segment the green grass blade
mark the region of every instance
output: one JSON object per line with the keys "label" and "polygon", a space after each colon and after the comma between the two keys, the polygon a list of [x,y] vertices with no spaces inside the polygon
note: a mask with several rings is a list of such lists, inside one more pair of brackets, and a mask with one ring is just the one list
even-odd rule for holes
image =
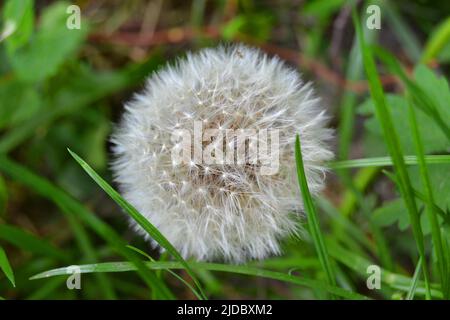
{"label": "green grass blade", "polygon": [[421,45],[419,40],[414,31],[403,17],[399,12],[397,7],[394,2],[387,1],[383,1],[384,6],[382,10],[386,17],[388,24],[390,24],[392,32],[394,32],[400,43],[405,53],[409,57],[411,61],[416,62],[420,59],[421,53]]}
{"label": "green grass blade", "polygon": [[36,236],[17,227],[10,225],[4,224],[0,224],[0,239],[8,242],[17,247],[22,249],[33,253],[50,257],[54,258],[58,260],[67,262],[70,260],[69,256],[63,251],[55,247],[46,241],[37,237]]}
{"label": "green grass blade", "polygon": [[111,198],[135,220],[148,234],[172,255],[176,259],[185,266],[186,270],[193,280],[204,298],[206,298],[202,290],[201,286],[194,273],[187,263],[173,246],[152,223],[143,216],[101,177],[82,159],[76,154],[69,149],[68,150],[69,152],[80,165],[88,174]]}
{"label": "green grass blade", "polygon": [[353,10],[353,15],[354,23],[358,37],[368,80],[371,94],[375,104],[375,113],[383,132],[383,135],[393,162],[396,173],[399,178],[400,191],[408,211],[411,224],[419,255],[422,259],[422,269],[424,275],[424,279],[428,289],[427,298],[431,297],[430,296],[428,274],[427,266],[425,256],[425,250],[423,234],[420,222],[420,217],[417,208],[413,192],[402,153],[402,150],[392,120],[390,113],[387,106],[382,86],[376,68],[375,62],[372,53],[366,45],[364,39],[357,15]]}
{"label": "green grass blade", "polygon": [[[201,294],[190,284],[180,276],[174,272],[170,269],[165,269],[165,270],[176,278],[193,292],[196,297],[200,300],[204,299],[203,298]],[[133,246],[129,245],[127,247],[142,255],[152,262],[156,261],[149,255],[143,251]]]}
{"label": "green grass blade", "polygon": [[336,284],[336,277],[330,261],[320,228],[318,218],[307,183],[303,162],[299,135],[297,133],[295,144],[295,154],[298,180],[308,221],[309,230],[315,246],[319,259],[324,270],[329,284],[335,286]]}
{"label": "green grass blade", "polygon": [[143,262],[134,252],[130,252],[121,238],[112,228],[96,217],[96,215],[87,209],[80,203],[52,184],[48,181],[30,171],[26,168],[10,160],[5,156],[0,156],[0,170],[7,174],[14,179],[28,186],[38,193],[52,201],[65,212],[69,215],[74,215],[78,217],[97,234],[111,245],[114,250],[128,260],[135,264],[138,273],[149,288],[157,292],[160,298],[172,299],[176,297],[173,294],[162,281],[155,276],[154,273],[147,269]]}
{"label": "green grass blade", "polygon": [[419,161],[419,167],[422,183],[426,198],[426,212],[431,228],[432,240],[437,260],[437,266],[440,276],[442,292],[445,299],[447,299],[449,294],[448,289],[448,278],[447,269],[445,263],[445,258],[442,243],[442,237],[440,227],[438,220],[438,214],[435,209],[434,204],[435,203],[434,198],[433,191],[430,180],[426,161],[424,155],[424,149],[419,130],[414,109],[408,95],[409,109],[409,119],[413,133],[413,138]]}
{"label": "green grass blade", "polygon": [[8,199],[8,192],[7,188],[6,183],[1,175],[0,176],[0,218],[4,216],[6,212],[6,208]]}
{"label": "green grass blade", "polygon": [[8,259],[6,253],[2,247],[0,245],[0,269],[3,270],[4,273],[13,286],[15,287],[15,281],[14,274]]}
{"label": "green grass blade", "polygon": [[[75,237],[77,243],[80,250],[88,261],[95,262],[99,261],[98,255],[94,247],[88,234],[84,228],[78,217],[74,216],[75,215],[66,214],[66,217],[70,225]],[[98,287],[103,293],[106,299],[116,299],[117,297],[114,291],[114,289],[110,282],[105,275],[101,274],[96,274],[96,280],[98,283]]]}
{"label": "green grass blade", "polygon": [[[330,255],[338,262],[359,274],[362,279],[367,279],[367,268],[374,264],[372,260],[356,254],[352,251],[344,248],[331,239],[327,242]],[[381,268],[381,282],[393,288],[406,292],[410,289],[413,280],[409,277],[401,274],[395,273]],[[418,281],[416,293],[422,296],[428,294],[428,289],[423,281]],[[431,296],[435,298],[441,298],[442,295],[437,284],[430,284]]]}
{"label": "green grass blade", "polygon": [[[331,286],[320,281],[302,278],[284,273],[266,270],[248,266],[240,265],[230,265],[213,263],[191,262],[191,266],[197,270],[198,269],[247,275],[271,279],[294,284],[320,290],[324,290],[330,293],[344,298],[361,300],[362,299],[367,299],[367,297],[335,286]],[[134,266],[128,262],[108,262],[106,263],[83,265],[79,266],[82,273],[103,272],[123,272],[136,270]],[[185,266],[178,262],[147,262],[146,267],[153,269],[185,269]],[[67,274],[67,267],[50,270],[36,275],[29,278],[32,280]]]}
{"label": "green grass blade", "polygon": [[[370,158],[348,160],[328,162],[328,166],[333,169],[355,168],[374,167],[381,167],[392,166],[393,162],[391,157],[376,157]],[[450,155],[425,155],[425,161],[429,164],[446,164],[450,163]],[[404,156],[404,161],[405,165],[418,165],[419,163],[417,156],[407,155],[409,156]]]}
{"label": "green grass blade", "polygon": [[414,298],[415,293],[417,289],[419,278],[421,271],[421,267],[422,263],[421,259],[423,258],[419,258],[412,280],[410,288],[408,291],[405,299],[408,300],[413,300]]}

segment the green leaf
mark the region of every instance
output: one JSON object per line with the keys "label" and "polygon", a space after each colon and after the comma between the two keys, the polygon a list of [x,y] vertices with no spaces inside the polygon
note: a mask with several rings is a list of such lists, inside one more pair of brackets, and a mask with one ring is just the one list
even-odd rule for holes
{"label": "green leaf", "polygon": [[69,152],[80,165],[97,184],[124,210],[159,244],[164,248],[187,269],[186,270],[196,284],[202,295],[205,299],[205,296],[197,279],[194,273],[187,263],[173,246],[151,222],[143,216],[101,177],[82,159],[76,154],[69,149],[68,150]]}
{"label": "green leaf", "polygon": [[[390,106],[390,110],[393,119],[398,119],[393,123],[401,145],[405,153],[411,154],[415,154],[415,147],[413,138],[411,134],[412,130],[411,125],[408,121],[399,121],[399,119],[408,119],[408,104],[405,98],[397,95],[386,94],[386,103]],[[418,124],[419,122],[423,131],[428,133],[422,137],[424,148],[426,154],[447,151],[449,147],[449,141],[440,128],[436,125],[435,121],[421,110],[416,110]],[[382,141],[383,135],[381,127],[375,116],[365,120],[366,135],[373,135],[372,140]],[[369,99],[359,107],[359,113],[366,115],[371,115],[375,114],[374,99]],[[374,155],[373,144],[369,144],[367,137],[364,146],[366,155]],[[386,154],[386,151],[381,152]]]}
{"label": "green leaf", "polygon": [[2,106],[0,109],[0,129],[7,128],[11,128],[18,125],[22,122],[31,118],[37,114],[42,106],[42,102],[38,92],[34,87],[23,83],[19,81],[8,81],[8,82],[0,86],[0,101],[2,101]]}
{"label": "green leaf", "polygon": [[7,38],[6,43],[8,51],[12,53],[17,49],[27,43],[32,34],[34,22],[34,15],[33,11],[34,5],[34,0],[23,0],[19,1],[15,0],[7,0],[3,8],[3,15],[2,15],[5,26],[9,25],[13,31],[11,35]]}
{"label": "green leaf", "polygon": [[[429,166],[427,160],[425,159],[428,169],[428,173],[430,181],[430,184],[433,188],[433,194],[434,202],[438,207],[443,208],[450,208],[450,164],[441,165],[437,166]],[[409,171],[414,188],[421,191],[421,181],[420,172],[419,168],[410,168]]]}
{"label": "green leaf", "polygon": [[[231,265],[212,263],[191,262],[191,266],[197,270],[198,269],[230,273],[247,275],[276,280],[308,287],[310,288],[328,291],[330,293],[344,298],[361,300],[368,298],[364,296],[335,286],[331,286],[319,281],[302,278],[279,272],[271,271],[243,265]],[[128,262],[107,262],[105,263],[83,265],[79,266],[81,273],[104,272],[123,272],[135,270],[134,266]],[[155,262],[146,262],[146,267],[153,269],[185,269],[185,266],[179,262]],[[50,270],[36,275],[29,278],[32,280],[67,274],[67,267]]]}
{"label": "green leaf", "polygon": [[9,57],[13,67],[18,77],[22,80],[29,82],[35,82],[43,80],[56,74],[60,66],[74,53],[75,53],[84,40],[88,30],[86,23],[83,23],[81,29],[68,29],[66,23],[68,16],[66,9],[69,4],[64,2],[57,2],[45,9],[40,19],[41,23],[31,42],[24,46],[13,52],[9,52]]}
{"label": "green leaf", "polygon": [[[422,89],[427,95],[427,97],[431,102],[442,119],[447,119],[447,125],[450,118],[450,108],[448,103],[450,100],[450,91],[449,84],[445,76],[439,76],[429,68],[424,65],[418,65],[414,70],[414,77],[416,81],[418,87]],[[450,150],[449,143],[447,140],[447,150]],[[422,126],[419,127],[423,128],[421,122],[417,122]],[[419,117],[417,121],[420,121]]]}
{"label": "green leaf", "polygon": [[402,232],[410,225],[408,216],[406,208],[402,199],[395,199],[397,200],[390,201],[375,209],[371,218],[374,223],[378,226],[383,227],[389,226],[397,222],[398,222],[398,227]]}
{"label": "green leaf", "polygon": [[14,287],[15,287],[15,283],[14,274],[6,254],[3,248],[0,245],[0,269],[2,269],[6,276]]}
{"label": "green leaf", "polygon": [[0,153],[6,153],[13,149],[21,143],[35,134],[37,128],[46,128],[57,119],[70,114],[76,113],[89,106],[94,102],[104,97],[140,81],[158,66],[162,61],[160,55],[156,54],[144,63],[132,64],[119,71],[95,72],[90,68],[80,67],[78,72],[69,76],[65,81],[64,85],[61,89],[56,91],[52,97],[43,101],[44,109],[35,116],[22,123],[4,134],[0,140]]}

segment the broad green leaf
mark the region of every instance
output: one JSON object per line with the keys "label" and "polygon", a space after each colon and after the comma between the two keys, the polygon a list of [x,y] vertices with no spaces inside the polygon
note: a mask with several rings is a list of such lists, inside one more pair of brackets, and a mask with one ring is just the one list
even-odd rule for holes
{"label": "broad green leaf", "polygon": [[4,28],[10,27],[12,32],[7,38],[6,41],[7,48],[10,53],[12,53],[17,49],[27,43],[32,34],[34,22],[34,0],[23,0],[19,1],[15,0],[9,0],[4,4],[2,17],[4,22]]}
{"label": "broad green leaf", "polygon": [[46,8],[40,19],[40,25],[31,42],[15,51],[9,55],[13,68],[20,79],[29,82],[36,82],[47,78],[56,74],[62,63],[70,57],[79,48],[87,33],[88,27],[86,23],[82,23],[81,29],[68,29],[66,25],[68,15],[65,10],[69,4],[66,2],[57,2]]}
{"label": "broad green leaf", "polygon": [[371,218],[374,223],[378,226],[383,227],[389,226],[397,222],[400,230],[404,231],[409,225],[409,220],[407,210],[402,199],[395,199],[397,200],[390,201],[377,208],[373,213]]}
{"label": "broad green leaf", "polygon": [[[415,154],[414,142],[411,133],[411,128],[408,120],[408,106],[407,101],[402,97],[397,95],[387,94],[386,99],[387,103],[390,107],[390,111],[394,120],[393,123],[403,149],[406,154]],[[445,152],[449,149],[449,143],[447,138],[433,120],[421,110],[416,110],[417,119],[422,131],[427,133],[423,135],[424,152],[428,154],[430,153]],[[371,156],[385,154],[386,150],[380,142],[383,141],[382,131],[380,125],[375,117],[371,117],[365,121],[366,135],[364,146],[366,155]],[[369,99],[359,107],[359,112],[365,116],[374,114],[374,104],[372,99]],[[381,148],[374,150],[374,144],[369,141],[377,141]],[[378,154],[374,154],[375,150]]]}
{"label": "broad green leaf", "polygon": [[[426,93],[428,98],[432,100],[433,105],[436,106],[437,111],[442,119],[446,119],[447,125],[450,118],[450,107],[449,103],[450,99],[450,91],[449,84],[447,80],[444,76],[439,76],[429,68],[423,65],[418,65],[414,70],[414,77],[416,81],[418,86]],[[450,143],[447,143],[447,150],[450,150]],[[423,127],[421,122],[419,122],[421,131]],[[425,134],[423,134],[423,138],[425,138]]]}
{"label": "broad green leaf", "polygon": [[[444,164],[446,165],[432,166],[428,166],[428,170],[429,176],[431,183],[432,188],[433,186],[434,201],[436,205],[445,210],[450,208],[450,164]],[[421,190],[420,175],[418,168],[410,168],[409,170],[413,185],[417,190]],[[427,135],[424,132],[423,136]]]}
{"label": "broad green leaf", "polygon": [[63,116],[80,112],[80,110],[89,106],[94,102],[104,97],[140,81],[156,68],[162,62],[160,54],[155,54],[144,63],[132,64],[119,71],[94,72],[94,70],[83,65],[79,66],[78,70],[75,74],[71,74],[64,81],[64,85],[57,91],[57,83],[53,83],[54,94],[49,97],[45,98],[42,104],[45,108],[35,116],[25,121],[19,126],[15,126],[13,130],[7,132],[0,138],[0,153],[7,153],[25,140],[33,136],[38,128],[45,128],[57,119]]}
{"label": "broad green leaf", "polygon": [[0,109],[0,129],[9,128],[20,125],[20,123],[33,117],[39,112],[42,102],[38,92],[34,87],[23,83],[19,81],[10,81],[0,86],[0,101],[2,102],[2,106]]}

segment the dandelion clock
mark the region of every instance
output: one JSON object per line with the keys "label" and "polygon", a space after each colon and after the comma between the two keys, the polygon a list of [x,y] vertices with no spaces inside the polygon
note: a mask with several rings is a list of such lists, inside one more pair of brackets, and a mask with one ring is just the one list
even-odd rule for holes
{"label": "dandelion clock", "polygon": [[[305,170],[310,191],[315,195],[322,189],[324,182],[324,162],[332,158],[332,154],[327,145],[332,130],[326,128],[327,116],[309,84],[303,82],[298,72],[288,67],[278,57],[270,57],[258,50],[241,45],[204,49],[196,53],[192,53],[152,75],[147,81],[145,89],[125,105],[125,113],[112,138],[114,155],[113,168],[116,180],[124,197],[168,239],[184,258],[193,258],[197,260],[223,260],[235,263],[241,263],[251,259],[260,259],[280,253],[280,241],[287,236],[298,233],[300,229],[299,222],[303,207],[296,176],[294,145],[296,134],[300,134]],[[132,222],[138,232],[149,237],[141,227]]]}

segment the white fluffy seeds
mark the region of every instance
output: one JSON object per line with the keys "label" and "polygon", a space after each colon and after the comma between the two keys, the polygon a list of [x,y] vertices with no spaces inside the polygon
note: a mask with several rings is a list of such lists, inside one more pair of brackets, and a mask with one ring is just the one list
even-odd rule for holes
{"label": "white fluffy seeds", "polygon": [[[168,66],[149,78],[145,90],[126,105],[126,112],[113,137],[115,159],[113,165],[115,177],[125,198],[139,210],[180,252],[184,258],[192,257],[198,260],[223,260],[240,263],[252,259],[262,259],[272,254],[280,254],[280,239],[299,230],[297,220],[303,208],[296,178],[294,154],[294,142],[296,133],[300,134],[308,184],[313,195],[323,188],[323,162],[331,158],[332,154],[325,143],[331,137],[331,130],[326,128],[326,117],[324,111],[309,84],[304,84],[297,72],[287,67],[277,58],[271,58],[257,50],[240,45],[203,50],[195,54],[189,54],[174,66]],[[262,175],[256,165],[207,164],[175,165],[171,159],[172,133],[177,128],[191,129],[194,121],[202,122],[204,128],[237,129],[279,129],[279,172],[273,175]],[[137,224],[136,230],[144,232]]]}

